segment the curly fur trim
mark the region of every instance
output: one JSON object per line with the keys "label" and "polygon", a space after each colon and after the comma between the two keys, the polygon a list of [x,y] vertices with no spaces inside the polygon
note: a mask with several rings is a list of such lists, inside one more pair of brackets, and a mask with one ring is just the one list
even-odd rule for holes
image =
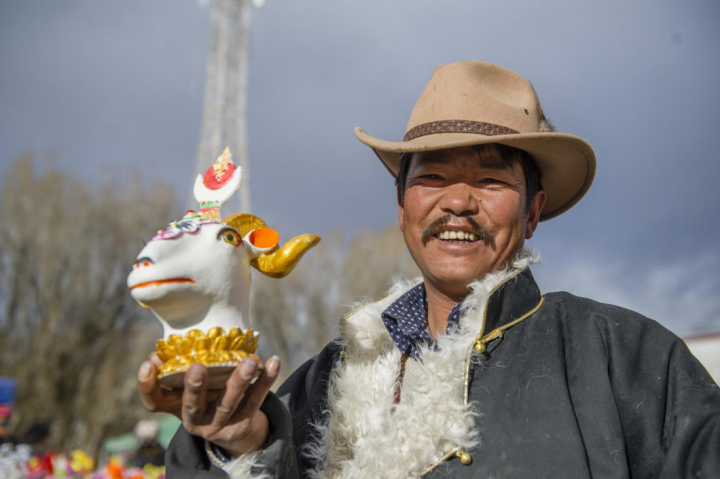
{"label": "curly fur trim", "polygon": [[271,479],[272,475],[259,471],[260,464],[258,464],[258,460],[259,452],[242,455],[223,466],[223,470],[227,473],[230,479]]}
{"label": "curly fur trim", "polygon": [[259,462],[259,458],[261,451],[250,453],[240,456],[227,462],[223,462],[215,453],[210,445],[206,440],[205,445],[205,450],[211,462],[216,466],[224,470],[230,479],[238,479],[242,478],[257,479],[271,479],[272,476],[262,471],[261,466]]}
{"label": "curly fur trim", "polygon": [[481,327],[489,293],[498,285],[508,280],[538,260],[536,254],[523,252],[509,268],[491,274],[471,285],[471,292],[461,306],[462,316],[457,327],[448,334],[437,339],[437,348],[421,347],[422,361],[408,361],[402,386],[402,399],[398,405],[394,404],[401,355],[381,321],[381,314],[388,306],[421,280],[399,281],[391,289],[386,297],[377,302],[365,304],[341,323],[341,335],[345,351],[344,360],[331,375],[328,391],[328,422],[317,425],[317,442],[307,445],[302,453],[320,467],[312,473],[315,478],[394,477],[418,477],[448,451],[454,448],[469,450],[480,444],[480,436],[474,422],[481,413],[476,404],[464,404],[465,360]]}

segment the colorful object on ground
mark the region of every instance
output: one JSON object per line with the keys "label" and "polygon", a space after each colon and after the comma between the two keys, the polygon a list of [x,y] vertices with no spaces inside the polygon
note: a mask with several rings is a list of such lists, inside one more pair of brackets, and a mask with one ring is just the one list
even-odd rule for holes
{"label": "colorful object on ground", "polygon": [[46,453],[40,456],[33,455],[31,446],[21,444],[14,447],[10,444],[2,444],[0,448],[0,478],[5,479],[165,479],[165,467],[147,464],[141,468],[137,467],[129,467],[121,456],[111,456],[107,464],[96,469],[92,458],[85,451],[75,450],[68,456],[52,452]]}
{"label": "colorful object on ground", "polygon": [[85,474],[94,471],[95,465],[93,458],[83,451],[79,450],[74,450],[71,454],[69,468],[77,473]]}
{"label": "colorful object on ground", "polygon": [[172,388],[182,388],[185,370],[193,363],[202,363],[210,369],[209,389],[222,388],[231,371],[243,358],[250,356],[259,361],[255,354],[258,336],[250,327],[249,309],[250,267],[254,267],[264,274],[276,278],[289,274],[303,255],[320,241],[319,236],[308,234],[295,237],[280,248],[278,233],[268,227],[262,219],[246,213],[232,214],[222,219],[219,208],[239,189],[243,170],[234,164],[229,150],[225,149],[212,166],[196,178],[194,189],[195,198],[200,204],[200,212],[188,211],[180,221],[170,223],[166,229],[158,232],[139,254],[127,281],[132,295],[145,309],[151,309],[163,326],[164,335],[157,345],[158,356],[165,362],[158,373],[161,385]]}

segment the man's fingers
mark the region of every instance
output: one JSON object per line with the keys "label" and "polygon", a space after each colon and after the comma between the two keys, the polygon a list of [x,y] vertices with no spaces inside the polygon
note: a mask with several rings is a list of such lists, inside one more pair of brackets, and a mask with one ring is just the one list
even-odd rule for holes
{"label": "man's fingers", "polygon": [[141,399],[145,407],[150,411],[159,411],[159,408],[162,404],[163,397],[156,380],[156,371],[154,365],[149,361],[142,362],[142,364],[138,372],[138,387]]}
{"label": "man's fingers", "polygon": [[157,370],[151,361],[146,361],[141,366],[138,373],[138,387],[141,399],[145,407],[152,412],[166,412],[171,413],[179,417],[180,412],[181,396],[179,391],[175,390],[161,390],[157,382]]}
{"label": "man's fingers", "polygon": [[241,404],[241,415],[244,417],[252,417],[259,409],[266,397],[279,372],[280,362],[278,356],[272,356],[266,363],[264,371],[253,385],[247,392]]}
{"label": "man's fingers", "polygon": [[192,364],[185,375],[185,386],[182,399],[182,420],[185,427],[191,434],[194,429],[202,424],[206,406],[207,374],[207,370],[204,366],[197,364]]}
{"label": "man's fingers", "polygon": [[259,366],[252,358],[246,358],[235,369],[226,383],[225,389],[223,393],[217,401],[215,412],[212,423],[215,429],[220,429],[226,425],[235,412]]}
{"label": "man's fingers", "polygon": [[154,366],[158,369],[164,364],[157,354],[158,353],[153,352],[149,357],[150,362],[152,362]]}

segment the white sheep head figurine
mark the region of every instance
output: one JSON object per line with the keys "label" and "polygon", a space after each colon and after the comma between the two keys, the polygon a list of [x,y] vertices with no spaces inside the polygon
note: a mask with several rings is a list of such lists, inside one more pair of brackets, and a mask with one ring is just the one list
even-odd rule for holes
{"label": "white sheep head figurine", "polygon": [[[295,237],[278,249],[278,233],[268,227],[261,219],[249,214],[234,214],[220,220],[220,206],[238,189],[242,176],[241,169],[233,164],[227,148],[205,175],[198,175],[193,192],[200,205],[200,212],[188,211],[181,221],[171,223],[164,231],[159,231],[138,255],[127,281],[133,298],[146,308],[152,310],[164,327],[164,340],[158,342],[158,353],[165,362],[183,350],[185,356],[196,349],[197,338],[215,341],[204,348],[229,348],[218,337],[230,332],[227,341],[244,341],[236,338],[250,327],[249,298],[252,266],[268,276],[279,278],[289,274],[305,252],[321,241],[318,236],[307,234]],[[179,358],[181,362],[163,372],[176,372],[186,369],[189,361]],[[223,363],[232,362],[233,357],[223,356],[214,358]],[[177,346],[168,353],[162,353],[172,340]],[[211,365],[214,360],[209,358],[204,364]],[[248,332],[254,339],[257,333]]]}

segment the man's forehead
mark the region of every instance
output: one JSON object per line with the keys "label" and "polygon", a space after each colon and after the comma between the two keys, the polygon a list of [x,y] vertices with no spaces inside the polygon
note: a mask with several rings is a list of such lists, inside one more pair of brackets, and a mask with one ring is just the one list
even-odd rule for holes
{"label": "man's forehead", "polygon": [[411,160],[415,166],[426,165],[435,165],[439,164],[444,165],[460,160],[469,160],[477,161],[477,165],[484,168],[495,169],[505,169],[512,168],[510,162],[503,158],[501,152],[492,145],[485,145],[480,148],[467,147],[461,148],[446,149],[424,152],[412,153]]}

